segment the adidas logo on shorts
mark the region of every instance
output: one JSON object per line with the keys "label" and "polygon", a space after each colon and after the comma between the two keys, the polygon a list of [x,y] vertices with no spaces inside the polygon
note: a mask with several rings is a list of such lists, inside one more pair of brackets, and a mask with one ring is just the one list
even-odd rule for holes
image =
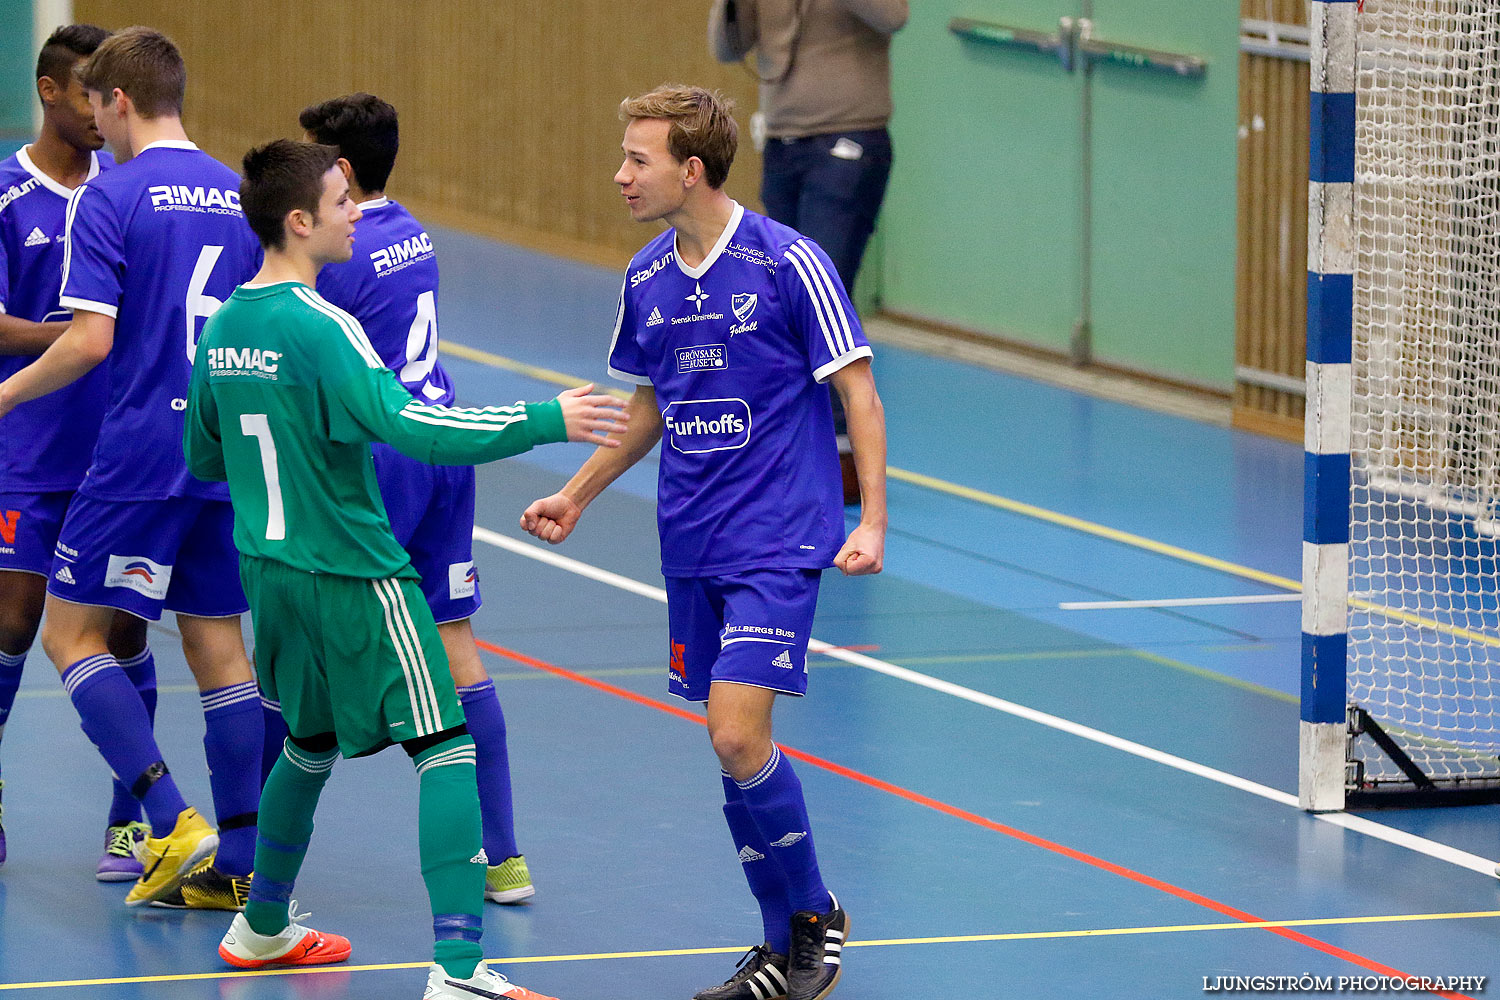
{"label": "adidas logo on shorts", "polygon": [[475,856],[470,859],[470,864],[483,864],[487,866],[489,862],[485,850],[481,847],[480,851]]}
{"label": "adidas logo on shorts", "polygon": [[44,245],[50,243],[50,238],[37,227],[33,229],[24,242],[24,247],[30,247]]}
{"label": "adidas logo on shorts", "polygon": [[784,650],[772,661],[772,665],[784,669],[791,670],[794,666],[788,650]]}
{"label": "adidas logo on shorts", "polygon": [[59,581],[66,584],[76,584],[76,579],[72,576],[69,566],[64,566],[55,574],[55,578]]}
{"label": "adidas logo on shorts", "polygon": [[765,856],[747,845],[739,851],[738,858],[742,863],[746,863],[763,860]]}
{"label": "adidas logo on shorts", "polygon": [[783,848],[792,846],[807,836],[805,831],[791,832],[782,838],[771,843],[771,847]]}

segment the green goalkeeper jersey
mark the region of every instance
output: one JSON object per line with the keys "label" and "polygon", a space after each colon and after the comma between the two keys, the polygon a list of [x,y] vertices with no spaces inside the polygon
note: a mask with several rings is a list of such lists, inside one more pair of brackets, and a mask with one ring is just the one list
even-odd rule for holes
{"label": "green goalkeeper jersey", "polygon": [[538,444],[567,440],[558,402],[477,408],[429,406],[413,398],[380,359],[357,320],[297,281],[238,288],[207,322],[197,349],[185,417],[184,448],[189,469],[200,480],[228,482],[235,515],[234,541],[243,555],[276,560],[303,571],[365,578],[416,577],[407,554],[393,536],[376,481],[369,443],[383,440],[413,458],[435,465],[477,464],[521,453]]}

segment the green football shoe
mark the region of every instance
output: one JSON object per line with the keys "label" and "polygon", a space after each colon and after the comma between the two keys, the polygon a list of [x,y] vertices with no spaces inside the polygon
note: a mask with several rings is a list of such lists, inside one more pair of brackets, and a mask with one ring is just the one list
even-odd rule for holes
{"label": "green football shoe", "polygon": [[500,864],[487,867],[486,878],[485,898],[496,903],[511,905],[522,903],[536,893],[524,856],[518,855],[506,860]]}

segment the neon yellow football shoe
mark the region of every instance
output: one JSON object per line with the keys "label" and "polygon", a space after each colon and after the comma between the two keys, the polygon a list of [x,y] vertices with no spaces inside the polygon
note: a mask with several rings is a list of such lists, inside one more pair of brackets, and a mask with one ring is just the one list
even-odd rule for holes
{"label": "neon yellow football shoe", "polygon": [[172,831],[162,838],[146,837],[136,842],[135,853],[143,868],[143,873],[126,897],[126,906],[141,906],[167,895],[179,886],[198,862],[206,858],[216,850],[218,843],[217,832],[190,806],[181,812]]}
{"label": "neon yellow football shoe", "polygon": [[524,856],[518,855],[505,860],[502,864],[487,867],[485,894],[487,900],[503,904],[518,904],[534,895],[535,891]]}

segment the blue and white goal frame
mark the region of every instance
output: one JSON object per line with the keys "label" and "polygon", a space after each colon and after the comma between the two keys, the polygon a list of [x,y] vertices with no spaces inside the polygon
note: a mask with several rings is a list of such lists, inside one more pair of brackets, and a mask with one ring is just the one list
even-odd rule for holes
{"label": "blue and white goal frame", "polygon": [[1299,746],[1299,805],[1312,812],[1344,809],[1347,729],[1348,606],[1351,466],[1351,418],[1354,243],[1353,234],[1353,187],[1355,163],[1355,85],[1358,0],[1313,0],[1310,6],[1311,76],[1308,241],[1307,355],[1305,439],[1301,699]]}

